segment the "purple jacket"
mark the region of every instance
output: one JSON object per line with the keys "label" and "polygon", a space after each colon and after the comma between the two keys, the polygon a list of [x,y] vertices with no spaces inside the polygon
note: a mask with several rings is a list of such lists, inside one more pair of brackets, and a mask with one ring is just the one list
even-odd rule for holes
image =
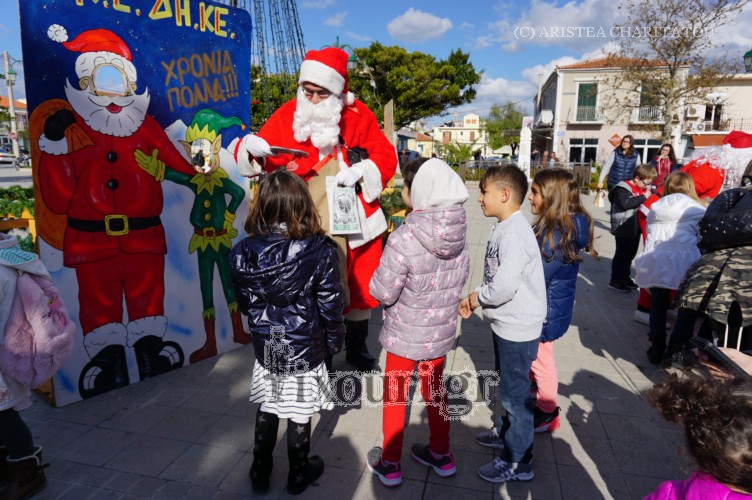
{"label": "purple jacket", "polygon": [[745,494],[733,491],[726,486],[720,483],[715,478],[696,471],[690,478],[683,480],[668,481],[661,483],[655,491],[644,498],[644,500],[732,500],[751,499],[750,495]]}
{"label": "purple jacket", "polygon": [[389,238],[383,253],[380,265],[370,283],[370,293],[385,306],[384,324],[379,338],[382,345],[387,351],[402,357],[414,360],[436,359],[445,355],[452,349],[455,340],[458,312],[458,304],[469,273],[469,256],[466,241],[467,220],[465,210],[460,204],[445,208],[431,208],[410,213],[403,224]]}

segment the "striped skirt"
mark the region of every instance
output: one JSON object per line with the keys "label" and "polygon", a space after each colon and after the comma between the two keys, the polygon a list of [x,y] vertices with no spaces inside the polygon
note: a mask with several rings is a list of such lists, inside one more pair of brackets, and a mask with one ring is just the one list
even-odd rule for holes
{"label": "striped skirt", "polygon": [[309,417],[323,409],[330,410],[334,408],[333,396],[330,389],[328,373],[324,364],[303,373],[289,374],[273,374],[257,361],[254,366],[252,377],[249,402],[265,403],[266,411],[276,414],[281,418]]}

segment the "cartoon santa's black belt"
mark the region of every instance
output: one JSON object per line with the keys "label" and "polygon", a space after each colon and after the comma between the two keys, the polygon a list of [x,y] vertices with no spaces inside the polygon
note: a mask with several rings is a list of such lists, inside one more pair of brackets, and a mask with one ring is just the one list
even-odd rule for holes
{"label": "cartoon santa's black belt", "polygon": [[104,220],[87,220],[67,217],[68,226],[79,231],[90,232],[104,232],[110,236],[119,236],[128,234],[132,230],[141,230],[161,225],[161,220],[159,216],[141,217],[132,218],[125,215],[114,214],[105,216]]}
{"label": "cartoon santa's black belt", "polygon": [[221,236],[227,233],[226,229],[217,230],[211,227],[207,227],[202,229],[194,228],[194,234],[201,236],[205,238],[213,238]]}

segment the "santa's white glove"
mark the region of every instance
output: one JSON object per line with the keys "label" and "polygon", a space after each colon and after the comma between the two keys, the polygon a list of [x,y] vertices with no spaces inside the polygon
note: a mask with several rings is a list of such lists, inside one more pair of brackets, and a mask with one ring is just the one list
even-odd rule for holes
{"label": "santa's white glove", "polygon": [[255,158],[262,158],[268,156],[272,156],[272,152],[267,141],[260,137],[255,135],[247,135],[244,140],[246,150]]}
{"label": "santa's white glove", "polygon": [[363,176],[363,172],[361,168],[356,166],[351,167],[340,171],[336,176],[337,184],[342,185],[347,187],[351,187],[355,185]]}

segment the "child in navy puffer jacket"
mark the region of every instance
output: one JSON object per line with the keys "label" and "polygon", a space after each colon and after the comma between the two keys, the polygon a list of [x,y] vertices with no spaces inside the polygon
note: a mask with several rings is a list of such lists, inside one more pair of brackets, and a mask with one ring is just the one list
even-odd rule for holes
{"label": "child in navy puffer jacket", "polygon": [[300,177],[284,170],[279,170],[270,174],[261,184],[257,198],[252,205],[244,227],[250,236],[233,247],[230,263],[233,281],[241,310],[247,315],[256,357],[251,386],[250,402],[262,402],[256,417],[254,458],[250,473],[253,489],[258,492],[269,490],[272,467],[272,453],[276,444],[279,418],[288,418],[287,442],[290,467],[287,488],[290,493],[299,494],[322,474],[324,465],[320,457],[309,457],[312,415],[322,409],[333,409],[333,404],[328,389],[328,376],[323,357],[340,352],[345,334],[342,297],[336,244],[325,236],[306,184]]}
{"label": "child in navy puffer jacket", "polygon": [[558,380],[552,343],[567,332],[572,319],[578,270],[581,259],[580,253],[584,248],[593,258],[599,258],[593,242],[593,221],[580,200],[578,184],[572,173],[565,169],[541,170],[532,181],[529,199],[532,212],[536,217],[533,226],[542,256],[547,298],[547,313],[539,345],[537,359],[532,363],[531,376],[537,387],[536,407],[534,413],[535,432],[552,431],[559,427]]}
{"label": "child in navy puffer jacket", "polygon": [[453,347],[456,335],[458,303],[469,272],[469,259],[466,238],[467,221],[463,203],[468,199],[468,192],[460,177],[442,160],[434,158],[412,161],[401,167],[405,185],[402,192],[406,204],[414,210],[402,225],[390,236],[379,266],[370,283],[370,293],[385,306],[385,317],[379,340],[387,352],[385,372],[383,421],[384,447],[372,449],[368,456],[368,467],[385,486],[398,486],[401,482],[400,460],[410,380],[417,363],[421,392],[426,402],[430,432],[429,445],[413,444],[412,455],[417,462],[432,468],[441,478],[455,475],[456,467],[449,449],[449,418],[443,380],[444,357]]}

